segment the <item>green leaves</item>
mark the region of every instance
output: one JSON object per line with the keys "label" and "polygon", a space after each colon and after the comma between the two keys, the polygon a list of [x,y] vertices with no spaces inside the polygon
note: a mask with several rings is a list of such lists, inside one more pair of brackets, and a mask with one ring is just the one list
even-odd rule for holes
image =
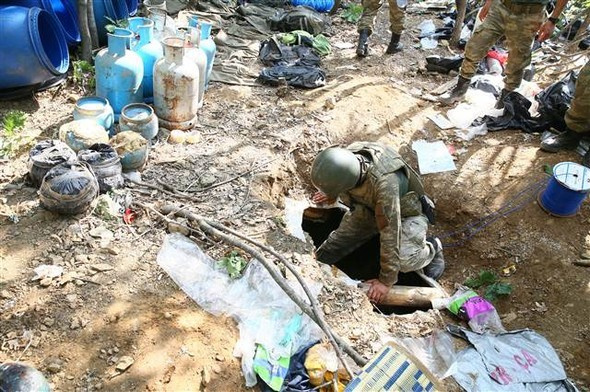
{"label": "green leaves", "polygon": [[25,113],[19,110],[12,110],[7,112],[2,119],[2,130],[0,140],[0,157],[5,157],[13,155],[23,137],[18,132],[23,130],[26,118]]}
{"label": "green leaves", "polygon": [[78,85],[84,89],[88,88],[92,91],[94,89],[96,84],[95,79],[95,69],[93,65],[86,61],[82,60],[72,61],[73,75],[73,79],[74,83]]}
{"label": "green leaves", "polygon": [[483,297],[484,298],[489,301],[496,301],[501,296],[506,296],[512,294],[512,287],[510,283],[500,282],[498,276],[492,271],[486,270],[482,270],[477,277],[468,279],[463,283],[467,286],[473,289],[477,289],[486,286]]}
{"label": "green leaves", "polygon": [[345,20],[351,23],[357,23],[360,19],[362,15],[363,11],[363,9],[362,5],[358,4],[349,4],[345,11],[342,13],[341,17]]}
{"label": "green leaves", "polygon": [[236,279],[242,276],[242,272],[249,262],[244,258],[242,257],[238,251],[233,251],[217,262],[221,267],[225,268],[229,275],[231,279]]}

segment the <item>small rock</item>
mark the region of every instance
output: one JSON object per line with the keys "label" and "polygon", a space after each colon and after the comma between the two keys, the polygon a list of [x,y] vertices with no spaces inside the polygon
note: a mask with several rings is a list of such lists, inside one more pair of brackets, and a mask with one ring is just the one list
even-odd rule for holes
{"label": "small rock", "polygon": [[94,388],[97,390],[101,390],[103,388],[103,384],[99,382],[100,383],[95,384]]}
{"label": "small rock", "polygon": [[180,130],[172,130],[168,138],[168,143],[175,144],[183,144],[186,140],[186,134],[184,131]]}
{"label": "small rock", "polygon": [[177,223],[173,222],[169,222],[168,225],[168,231],[171,233],[179,233],[184,235],[187,236],[190,234],[190,230],[186,227]]}
{"label": "small rock", "polygon": [[41,280],[40,279],[39,285],[43,287],[49,287],[52,283],[52,278],[45,278]]}
{"label": "small rock", "polygon": [[167,312],[164,314],[164,318],[169,320],[172,319],[173,315],[169,312]]}
{"label": "small rock", "polygon": [[67,98],[68,102],[75,103],[76,103],[79,98],[80,100],[80,96],[75,94],[69,94]]}
{"label": "small rock", "polygon": [[75,263],[78,264],[84,264],[88,262],[89,260],[88,255],[82,254],[78,255],[77,254],[74,258]]}
{"label": "small rock", "polygon": [[204,174],[200,179],[200,185],[203,187],[207,187],[214,184],[217,180],[216,177],[211,174]]}
{"label": "small rock", "polygon": [[216,360],[220,362],[221,362],[225,361],[225,357],[223,355],[219,354],[218,353],[215,357]]}
{"label": "small rock", "polygon": [[11,293],[7,290],[2,290],[0,293],[0,297],[3,299],[11,299],[13,297]]}
{"label": "small rock", "polygon": [[201,382],[202,386],[205,387],[210,383],[211,379],[211,375],[209,370],[207,367],[203,367],[201,374],[202,379]]}
{"label": "small rock", "polygon": [[517,319],[517,315],[513,312],[511,312],[502,317],[502,320],[503,322],[508,324]]}
{"label": "small rock", "polygon": [[116,368],[117,371],[123,372],[127,370],[134,362],[133,358],[129,356],[122,356],[117,363]]}
{"label": "small rock", "polygon": [[327,99],[324,104],[324,108],[328,110],[334,109],[336,104],[336,99],[333,97],[331,97]]}
{"label": "small rock", "polygon": [[99,264],[94,264],[90,266],[91,269],[98,272],[104,272],[109,271],[114,269],[114,267],[108,264],[104,263],[97,263]]}
{"label": "small rock", "polygon": [[58,358],[50,357],[45,362],[48,373],[49,372],[54,374],[60,372],[63,366],[64,362]]}
{"label": "small rock", "polygon": [[581,257],[581,258],[586,260],[590,260],[590,250],[586,249],[582,252]]}
{"label": "small rock", "polygon": [[323,306],[323,310],[324,314],[328,315],[331,314],[332,311],[330,307],[327,304]]}
{"label": "small rock", "polygon": [[215,363],[211,366],[211,369],[214,373],[219,374],[223,371],[222,370],[221,366]]}
{"label": "small rock", "polygon": [[47,317],[46,318],[42,320],[42,324],[48,327],[52,327],[55,323],[55,320],[53,318]]}
{"label": "small rock", "polygon": [[113,232],[107,229],[107,228],[103,226],[99,226],[89,231],[88,234],[94,238],[99,238],[105,240],[109,240],[113,238],[114,236]]}
{"label": "small rock", "polygon": [[120,251],[118,248],[110,246],[106,246],[101,248],[105,253],[113,255],[117,255],[121,252]]}
{"label": "small rock", "polygon": [[80,328],[81,326],[80,320],[77,318],[73,318],[70,325],[70,329],[74,330]]}

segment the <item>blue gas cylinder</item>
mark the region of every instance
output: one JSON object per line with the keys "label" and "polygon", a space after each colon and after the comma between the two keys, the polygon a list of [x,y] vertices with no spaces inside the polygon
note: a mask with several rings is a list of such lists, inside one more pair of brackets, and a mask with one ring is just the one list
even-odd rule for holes
{"label": "blue gas cylinder", "polygon": [[154,39],[154,22],[147,18],[135,17],[129,19],[129,29],[136,35],[135,42],[132,42],[132,50],[138,54],[142,59],[144,71],[143,82],[143,93],[144,101],[148,103],[153,103],[153,71],[155,62],[163,56],[163,48],[160,42]]}
{"label": "blue gas cylinder", "polygon": [[212,26],[210,23],[203,21],[199,22],[197,16],[190,16],[189,19],[189,27],[197,27],[197,23],[201,26],[201,35],[200,48],[206,53],[207,57],[206,86],[207,89],[212,69],[216,52],[216,45],[211,35],[211,30]]}
{"label": "blue gas cylinder", "polygon": [[100,44],[103,45],[107,42],[107,33],[106,26],[112,23],[107,18],[107,17],[115,21],[123,20],[129,18],[129,10],[127,6],[126,0],[88,0],[93,1],[94,13],[94,17],[97,29]]}
{"label": "blue gas cylinder", "polygon": [[95,60],[96,78],[96,95],[108,99],[112,107],[115,114],[115,121],[118,121],[122,108],[130,103],[139,103],[143,102],[143,92],[142,83],[144,71],[142,59],[138,54],[130,50],[131,40],[134,36],[132,31],[126,29],[116,28],[113,33],[108,33],[108,47],[100,51]]}
{"label": "blue gas cylinder", "polygon": [[16,6],[0,6],[0,90],[36,85],[66,73],[69,66],[69,56],[67,42],[62,30],[56,17],[44,10],[36,7],[29,8]]}

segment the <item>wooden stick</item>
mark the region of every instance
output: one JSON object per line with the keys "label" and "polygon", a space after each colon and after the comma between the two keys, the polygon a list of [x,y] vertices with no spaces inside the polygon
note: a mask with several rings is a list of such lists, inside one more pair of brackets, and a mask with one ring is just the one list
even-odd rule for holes
{"label": "wooden stick", "polygon": [[[305,314],[309,317],[325,332],[328,337],[332,336],[338,345],[361,367],[368,361],[364,358],[341,338],[330,330],[325,330],[322,326],[328,326],[325,322],[320,321],[320,319],[314,312],[312,307],[304,302],[294,290],[288,285],[272,263],[267,260],[262,253],[241,241],[237,240],[218,229],[212,226],[210,221],[186,211],[179,211],[177,207],[170,205],[166,205],[161,208],[162,212],[166,215],[174,213],[191,220],[195,221],[204,232],[219,237],[225,242],[244,250],[261,263],[267,270],[271,276],[283,290],[299,307]],[[214,223],[218,228],[222,225]],[[230,229],[224,227],[224,230],[232,230]]]}
{"label": "wooden stick", "polygon": [[[423,287],[403,286],[393,285],[379,304],[380,305],[411,307],[426,308],[431,307],[433,299],[445,298],[445,295],[435,288],[429,287]],[[361,284],[360,287],[363,291],[367,292],[371,286],[367,284]]]}

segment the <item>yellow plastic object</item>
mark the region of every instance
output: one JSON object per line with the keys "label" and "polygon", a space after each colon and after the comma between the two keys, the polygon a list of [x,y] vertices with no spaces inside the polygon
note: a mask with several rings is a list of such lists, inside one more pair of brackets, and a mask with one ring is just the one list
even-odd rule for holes
{"label": "yellow plastic object", "polygon": [[[343,392],[350,378],[347,374],[345,369],[339,368],[339,364],[337,356],[330,344],[326,342],[317,344],[309,349],[306,355],[304,365],[310,378],[310,383],[314,386],[319,386],[331,381],[336,377],[336,381],[338,385],[338,391]],[[319,389],[320,392],[334,391],[332,385],[330,385]]]}

